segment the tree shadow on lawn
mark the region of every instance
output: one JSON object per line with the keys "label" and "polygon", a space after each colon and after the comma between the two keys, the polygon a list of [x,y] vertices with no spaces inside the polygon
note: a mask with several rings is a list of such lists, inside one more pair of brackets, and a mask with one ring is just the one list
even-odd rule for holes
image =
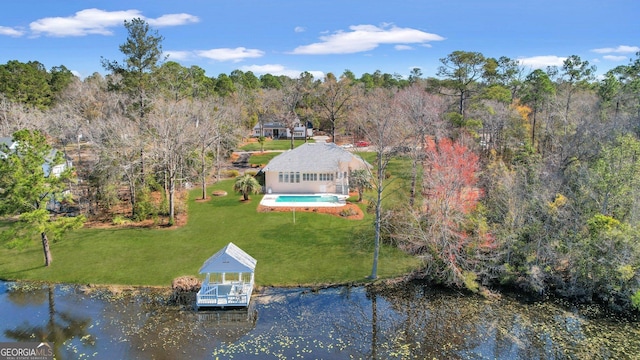
{"label": "tree shadow on lawn", "polygon": [[44,264],[42,265],[33,267],[14,271],[5,273],[5,279],[0,279],[2,280],[9,281],[20,278],[14,275],[16,275],[25,274],[35,270],[41,269],[46,267]]}

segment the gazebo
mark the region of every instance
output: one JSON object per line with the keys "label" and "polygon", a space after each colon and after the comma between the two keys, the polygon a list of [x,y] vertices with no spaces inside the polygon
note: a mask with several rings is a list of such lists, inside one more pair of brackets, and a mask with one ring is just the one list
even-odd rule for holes
{"label": "gazebo", "polygon": [[249,304],[254,284],[254,272],[257,260],[252,257],[234,244],[230,242],[229,244],[205,261],[199,272],[201,274],[207,274],[197,295],[196,304],[197,308],[206,307],[247,307]]}

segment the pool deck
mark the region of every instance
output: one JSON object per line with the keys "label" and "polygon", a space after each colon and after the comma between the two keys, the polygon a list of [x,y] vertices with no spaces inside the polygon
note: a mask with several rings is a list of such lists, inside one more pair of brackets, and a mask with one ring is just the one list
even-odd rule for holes
{"label": "pool deck", "polygon": [[[296,207],[304,208],[321,207],[338,207],[345,206],[346,204],[347,195],[333,194],[324,193],[322,194],[268,194],[264,196],[260,203],[260,205],[268,207],[287,207],[291,208]],[[338,197],[338,203],[330,202],[275,202],[279,195],[286,196],[325,196],[329,195]]]}

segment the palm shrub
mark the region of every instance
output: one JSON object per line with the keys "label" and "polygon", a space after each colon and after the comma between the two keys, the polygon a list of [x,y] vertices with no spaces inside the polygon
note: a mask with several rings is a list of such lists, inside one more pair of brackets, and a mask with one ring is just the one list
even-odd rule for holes
{"label": "palm shrub", "polygon": [[245,201],[249,200],[249,195],[250,193],[254,194],[258,194],[261,190],[261,186],[254,176],[250,174],[245,174],[245,175],[237,177],[233,187],[233,190],[242,194]]}

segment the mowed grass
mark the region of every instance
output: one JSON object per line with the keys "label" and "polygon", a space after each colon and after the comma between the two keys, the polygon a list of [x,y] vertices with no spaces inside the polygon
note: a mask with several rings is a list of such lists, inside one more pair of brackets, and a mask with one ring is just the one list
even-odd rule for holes
{"label": "mowed grass", "polygon": [[281,154],[281,152],[266,152],[262,153],[258,152],[259,153],[252,153],[249,159],[249,164],[254,165],[266,165],[271,160],[275,157]]}
{"label": "mowed grass", "polygon": [[[280,139],[274,140],[266,139],[264,142],[263,150],[287,150],[291,149],[291,139]],[[242,146],[240,149],[246,151],[261,151],[261,147],[260,143],[256,142],[252,142]],[[294,140],[294,148],[304,144],[306,140]],[[310,139],[306,141],[307,142],[314,142],[314,140]]]}
{"label": "mowed grass", "polygon": [[[225,180],[210,188],[208,192],[219,189],[227,191],[228,195],[223,197],[213,197],[207,202],[197,202],[198,191],[194,190],[190,195],[187,226],[171,229],[82,229],[66,234],[62,240],[51,245],[53,264],[45,268],[40,242],[35,240],[23,249],[8,249],[4,243],[0,245],[0,278],[50,281],[62,283],[138,285],[169,286],[174,278],[185,275],[198,275],[198,270],[205,260],[231,241],[257,259],[256,280],[257,285],[278,286],[357,282],[364,281],[371,271],[373,255],[373,219],[370,214],[362,221],[347,220],[333,215],[296,212],[294,221],[294,214],[277,212],[259,213],[256,210],[262,195],[252,195],[249,202],[240,202],[240,196],[232,191],[233,180]],[[419,266],[418,260],[388,246],[383,246],[380,255],[378,275],[382,277],[396,277]]]}

